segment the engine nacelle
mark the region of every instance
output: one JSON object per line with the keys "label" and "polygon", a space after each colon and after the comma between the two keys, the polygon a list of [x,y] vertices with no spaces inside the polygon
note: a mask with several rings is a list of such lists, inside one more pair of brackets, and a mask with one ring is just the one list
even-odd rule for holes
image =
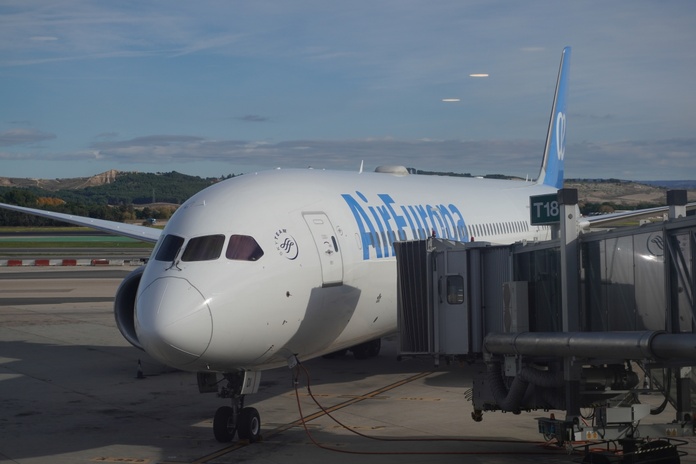
{"label": "engine nacelle", "polygon": [[117,326],[121,333],[128,342],[139,349],[143,349],[138,339],[135,329],[135,304],[137,292],[145,266],[141,266],[127,275],[120,285],[117,291],[114,302],[114,313]]}

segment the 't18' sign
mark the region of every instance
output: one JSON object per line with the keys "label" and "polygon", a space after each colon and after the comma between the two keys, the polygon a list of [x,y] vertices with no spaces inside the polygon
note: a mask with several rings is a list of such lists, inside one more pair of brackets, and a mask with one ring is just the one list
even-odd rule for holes
{"label": "'t18' sign", "polygon": [[560,222],[560,206],[558,200],[558,194],[552,194],[533,196],[530,197],[530,223],[533,225],[539,225],[556,224]]}

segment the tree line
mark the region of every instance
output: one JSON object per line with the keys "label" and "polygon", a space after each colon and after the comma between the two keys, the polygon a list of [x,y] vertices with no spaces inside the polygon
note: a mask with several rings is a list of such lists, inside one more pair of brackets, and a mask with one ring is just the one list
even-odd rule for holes
{"label": "tree line", "polygon": [[[159,219],[168,219],[175,210],[177,206],[199,191],[215,183],[236,176],[232,174],[218,178],[204,178],[182,174],[177,172],[163,173],[147,173],[121,172],[112,183],[80,189],[49,191],[35,187],[18,188],[0,187],[0,202],[76,215],[121,222],[130,221],[144,221],[150,218]],[[4,210],[0,210],[0,226],[43,226],[60,224],[52,220]],[[607,202],[600,203],[580,202],[581,213],[585,215],[610,213],[619,210],[648,208],[661,205],[653,204],[641,204],[634,206],[629,206]],[[459,174],[417,170],[409,168],[410,172],[425,175],[441,175],[471,177],[471,173]],[[171,205],[151,205],[155,203],[166,203]],[[612,179],[601,182],[617,181]]]}
{"label": "tree line", "polygon": [[[0,202],[21,206],[49,210],[62,213],[121,222],[146,220],[150,218],[161,219],[168,219],[179,205],[199,191],[217,182],[235,176],[231,174],[218,178],[204,178],[173,172],[169,173],[119,173],[115,181],[109,184],[72,190],[49,191],[35,187],[19,188],[0,187]],[[0,209],[0,225],[33,227],[61,225],[58,221]],[[154,203],[165,203],[169,205],[151,205]]]}
{"label": "tree line", "polygon": [[[16,205],[48,210],[73,215],[120,222],[146,221],[151,218],[160,219],[168,219],[177,208],[173,206],[137,207],[133,204],[108,205],[102,204],[68,202],[52,197],[40,197],[30,191],[22,189],[11,190],[0,196],[0,202]],[[31,227],[60,226],[65,224],[55,220],[7,210],[0,209],[0,226]]]}

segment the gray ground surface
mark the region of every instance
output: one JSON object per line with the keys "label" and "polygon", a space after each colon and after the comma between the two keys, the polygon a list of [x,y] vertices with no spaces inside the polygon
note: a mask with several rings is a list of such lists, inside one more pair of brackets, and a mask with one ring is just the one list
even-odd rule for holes
{"label": "gray ground surface", "polygon": [[[248,446],[243,443],[219,444],[212,437],[212,418],[216,408],[227,403],[213,394],[199,395],[194,374],[174,371],[151,360],[145,354],[127,344],[115,327],[110,300],[127,268],[114,273],[114,269],[18,269],[0,268],[0,462],[25,464],[117,462],[148,463],[355,463],[560,463],[579,462],[580,458],[542,447],[534,418],[546,414],[540,411],[518,415],[497,413],[485,414],[481,424],[470,420],[471,404],[464,399],[464,392],[471,387],[471,373],[467,367],[453,366],[434,369],[429,360],[396,361],[396,342],[386,339],[380,357],[360,362],[348,356],[331,360],[319,359],[305,363],[315,399],[326,408],[337,407],[331,414],[340,424],[321,412],[307,392],[307,379],[303,373],[299,380],[299,410],[290,369],[267,371],[262,380],[262,392],[246,401],[260,411],[263,424],[263,441]],[[401,441],[382,441],[355,435],[353,431],[374,437]],[[146,379],[136,379],[139,359]],[[696,457],[696,440],[685,448]],[[310,419],[305,430],[299,420],[302,415]],[[691,456],[681,462],[696,462]]]}

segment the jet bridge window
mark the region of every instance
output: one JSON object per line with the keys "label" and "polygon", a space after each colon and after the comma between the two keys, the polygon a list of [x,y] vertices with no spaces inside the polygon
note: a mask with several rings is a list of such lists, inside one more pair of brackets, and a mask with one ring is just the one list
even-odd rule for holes
{"label": "jet bridge window", "polygon": [[464,278],[460,275],[451,275],[447,277],[446,282],[447,300],[448,304],[453,305],[458,305],[464,303]]}
{"label": "jet bridge window", "polygon": [[254,238],[246,235],[231,235],[229,243],[226,252],[226,257],[231,260],[256,261],[264,255],[264,252]]}
{"label": "jet bridge window", "polygon": [[225,239],[225,235],[210,235],[208,236],[196,237],[189,240],[182,256],[182,261],[188,262],[195,261],[206,261],[215,260],[220,257]]}
{"label": "jet bridge window", "polygon": [[184,242],[183,238],[178,236],[169,234],[163,238],[163,239],[155,257],[155,260],[160,261],[170,262],[175,259],[177,254]]}

